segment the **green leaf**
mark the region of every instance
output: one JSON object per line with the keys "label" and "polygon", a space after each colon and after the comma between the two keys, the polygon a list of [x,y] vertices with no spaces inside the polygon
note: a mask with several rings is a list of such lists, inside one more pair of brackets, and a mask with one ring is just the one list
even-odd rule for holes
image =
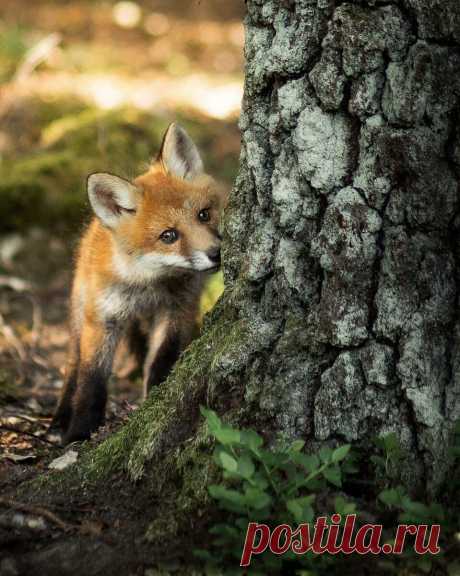
{"label": "green leaf", "polygon": [[379,466],[385,466],[386,462],[384,458],[381,456],[375,455],[371,455],[370,458],[371,461],[374,465]]}
{"label": "green leaf", "polygon": [[313,509],[311,505],[315,498],[315,495],[310,495],[305,497],[293,499],[287,501],[286,506],[289,511],[293,516],[297,523],[310,522],[313,520],[314,513]]}
{"label": "green leaf", "polygon": [[245,430],[240,432],[240,442],[244,445],[246,445],[249,449],[257,454],[259,450],[259,448],[263,445],[264,441],[262,437],[252,430]]}
{"label": "green leaf", "polygon": [[254,475],[252,479],[253,483],[255,483],[260,490],[264,490],[269,486],[269,482],[266,477],[264,471],[257,471]]}
{"label": "green leaf", "polygon": [[213,498],[223,501],[228,501],[237,504],[244,505],[245,496],[236,490],[232,490],[220,485],[211,485],[207,488],[210,494]]}
{"label": "green leaf", "polygon": [[238,466],[237,462],[233,456],[224,451],[221,451],[218,456],[221,466],[226,470],[230,472],[236,472],[238,468]]}
{"label": "green leaf", "polygon": [[337,466],[327,467],[323,472],[323,476],[332,484],[337,487],[341,487],[342,483],[341,482],[341,471],[339,467]]}
{"label": "green leaf", "polygon": [[358,465],[359,457],[355,451],[350,451],[346,459],[341,463],[342,473],[345,475],[357,474],[360,470]]}
{"label": "green leaf", "polygon": [[292,453],[293,452],[300,452],[303,448],[305,445],[305,441],[301,440],[295,440],[290,446],[288,450],[288,452]]}
{"label": "green leaf", "polygon": [[207,409],[200,405],[200,411],[207,421],[208,427],[211,433],[214,434],[216,430],[220,429],[222,424],[220,419],[217,414],[213,410]]}
{"label": "green leaf", "polygon": [[194,551],[193,549],[193,555],[198,558],[204,560],[210,560],[213,558],[208,550],[199,549],[195,549]]}
{"label": "green leaf", "polygon": [[430,559],[428,558],[421,558],[417,560],[416,564],[419,569],[426,574],[430,574],[432,567],[432,563]]}
{"label": "green leaf", "polygon": [[291,460],[304,468],[309,472],[316,470],[320,466],[320,462],[319,458],[315,455],[308,455],[301,453],[292,453],[291,456]]}
{"label": "green leaf", "polygon": [[393,432],[384,436],[383,439],[384,445],[387,451],[391,451],[394,450],[399,449],[399,441],[397,435]]}
{"label": "green leaf", "polygon": [[288,481],[284,484],[285,490],[291,494],[293,489],[297,491],[299,487],[304,485],[306,480],[306,475],[304,469],[294,468],[294,473],[289,472]]}
{"label": "green leaf", "polygon": [[319,452],[319,456],[321,460],[321,462],[326,463],[330,462],[332,453],[332,449],[328,447],[325,446],[321,448]]}
{"label": "green leaf", "polygon": [[247,455],[242,455],[237,461],[237,473],[244,478],[248,479],[252,477],[255,471],[255,467],[251,458]]}
{"label": "green leaf", "polygon": [[[221,454],[224,453],[232,457],[233,457],[229,450],[221,444],[217,444],[213,452],[213,459],[216,464],[220,467],[223,468],[222,460],[221,458]],[[226,472],[224,468],[224,470],[224,475]]]}
{"label": "green leaf", "polygon": [[236,518],[234,522],[241,532],[246,533],[247,527],[249,522],[247,517],[238,517],[240,518]]}
{"label": "green leaf", "polygon": [[240,432],[237,430],[226,425],[225,425],[220,428],[215,430],[213,433],[216,438],[221,444],[226,445],[231,445],[240,442]]}
{"label": "green leaf", "polygon": [[427,505],[417,501],[412,501],[406,494],[402,499],[401,505],[403,512],[400,516],[401,521],[431,523],[437,521],[442,521],[444,518],[444,513],[442,508],[438,503],[434,503]]}
{"label": "green leaf", "polygon": [[355,503],[347,501],[346,499],[341,496],[337,496],[334,501],[334,508],[335,512],[343,516],[350,514],[356,513],[356,507]]}
{"label": "green leaf", "polygon": [[393,489],[386,489],[379,493],[378,499],[389,507],[396,507],[401,505],[401,497],[402,495],[399,489],[391,488]]}
{"label": "green leaf", "polygon": [[350,450],[351,446],[349,445],[344,445],[335,449],[332,453],[332,462],[336,463],[344,459],[348,454]]}
{"label": "green leaf", "polygon": [[209,529],[209,533],[216,535],[226,536],[230,538],[239,539],[241,534],[238,529],[233,526],[229,524],[224,524],[220,523],[222,524],[217,524],[213,526]]}
{"label": "green leaf", "polygon": [[259,455],[258,453],[259,458],[263,463],[269,467],[278,467],[279,465],[280,458],[280,454],[275,454],[271,452],[268,450],[259,450]]}
{"label": "green leaf", "polygon": [[245,497],[245,501],[247,505],[257,510],[259,510],[265,507],[270,505],[272,500],[269,494],[256,488],[251,487],[246,490]]}

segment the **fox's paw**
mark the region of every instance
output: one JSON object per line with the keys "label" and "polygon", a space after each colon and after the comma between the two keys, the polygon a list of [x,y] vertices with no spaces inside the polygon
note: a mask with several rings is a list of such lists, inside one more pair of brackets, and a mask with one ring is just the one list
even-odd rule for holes
{"label": "fox's paw", "polygon": [[105,421],[104,415],[99,413],[91,413],[79,417],[76,414],[72,419],[68,428],[62,435],[63,444],[68,444],[72,442],[79,441],[89,440],[92,433],[96,431],[99,427],[104,425]]}
{"label": "fox's paw", "polygon": [[62,444],[67,445],[73,442],[89,440],[91,435],[91,431],[79,429],[74,429],[70,428],[66,433],[62,435]]}

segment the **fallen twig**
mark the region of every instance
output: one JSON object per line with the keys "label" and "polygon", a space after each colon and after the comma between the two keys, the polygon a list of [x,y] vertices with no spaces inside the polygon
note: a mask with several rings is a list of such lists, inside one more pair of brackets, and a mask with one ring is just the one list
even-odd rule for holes
{"label": "fallen twig", "polygon": [[61,42],[62,38],[61,34],[57,33],[51,33],[36,44],[27,52],[14,77],[14,82],[21,82],[28,78],[32,73],[40,64],[48,59],[51,54],[58,46]]}
{"label": "fallen twig", "polygon": [[18,429],[6,425],[0,424],[0,430],[5,430],[3,431],[11,432],[28,436],[47,444],[54,446],[58,446],[59,445],[43,437],[37,435],[31,432]]}
{"label": "fallen twig", "polygon": [[50,417],[40,417],[32,416],[25,414],[19,414],[16,410],[12,411],[6,410],[2,408],[2,415],[3,413],[2,419],[7,420],[11,418],[22,420],[29,423],[36,424],[46,427],[49,425]]}
{"label": "fallen twig", "polygon": [[23,292],[31,290],[31,284],[23,279],[18,277],[10,276],[0,275],[0,287],[7,287],[16,292]]}
{"label": "fallen twig", "polygon": [[36,348],[40,338],[43,326],[43,319],[41,307],[39,305],[37,300],[34,295],[30,294],[29,298],[32,305],[32,329],[31,327],[32,343],[33,347]]}
{"label": "fallen twig", "polygon": [[0,506],[1,506],[22,512],[42,517],[48,520],[57,526],[62,530],[67,532],[69,531],[78,529],[78,527],[65,522],[52,512],[42,507],[29,505],[17,502],[0,496]]}

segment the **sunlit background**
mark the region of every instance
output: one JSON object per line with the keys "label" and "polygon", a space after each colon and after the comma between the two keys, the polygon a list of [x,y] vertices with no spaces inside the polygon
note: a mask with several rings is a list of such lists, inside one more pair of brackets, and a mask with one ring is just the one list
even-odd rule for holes
{"label": "sunlit background", "polygon": [[53,98],[71,95],[104,110],[128,105],[144,111],[174,111],[177,107],[193,109],[213,118],[226,119],[238,113],[242,92],[241,72],[244,35],[242,24],[242,0],[153,0],[141,2],[74,1],[2,0],[0,8],[0,71],[2,82],[15,83],[15,94]]}
{"label": "sunlit background", "polygon": [[[104,0],[0,0],[0,407],[8,411],[8,402],[30,404],[32,389],[37,412],[48,413],[62,382],[67,340],[66,314],[74,246],[79,233],[89,217],[84,181],[89,172],[106,170],[130,178],[143,171],[159,147],[164,130],[173,119],[183,124],[201,149],[209,172],[230,186],[236,174],[240,144],[237,122],[242,95],[244,0],[148,0],[115,2]],[[209,309],[222,289],[222,279],[217,275],[205,295],[203,307]],[[127,362],[119,361],[120,373],[128,374]]]}

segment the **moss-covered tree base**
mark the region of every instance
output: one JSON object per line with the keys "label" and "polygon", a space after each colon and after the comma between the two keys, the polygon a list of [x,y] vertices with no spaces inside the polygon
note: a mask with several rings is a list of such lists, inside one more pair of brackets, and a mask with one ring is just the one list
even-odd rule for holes
{"label": "moss-covered tree base", "polygon": [[[122,429],[96,447],[90,443],[81,447],[78,463],[61,471],[49,472],[31,482],[23,484],[13,495],[22,502],[57,510],[64,521],[78,527],[51,544],[45,540],[38,556],[34,544],[25,547],[14,561],[27,573],[29,565],[39,566],[46,557],[48,573],[74,574],[97,573],[88,568],[88,560],[94,553],[95,540],[102,542],[98,555],[97,570],[107,562],[109,574],[115,565],[125,566],[128,571],[134,566],[167,563],[173,559],[191,567],[195,562],[192,555],[193,548],[201,546],[211,516],[207,488],[216,472],[210,459],[211,445],[198,407],[211,403],[227,414],[227,418],[237,422],[242,420],[240,378],[236,374],[242,359],[255,350],[244,324],[232,314],[233,308],[230,295],[226,295],[208,319],[202,337],[194,342],[170,376],[133,415]],[[211,399],[213,389],[228,387],[224,397]]]}

